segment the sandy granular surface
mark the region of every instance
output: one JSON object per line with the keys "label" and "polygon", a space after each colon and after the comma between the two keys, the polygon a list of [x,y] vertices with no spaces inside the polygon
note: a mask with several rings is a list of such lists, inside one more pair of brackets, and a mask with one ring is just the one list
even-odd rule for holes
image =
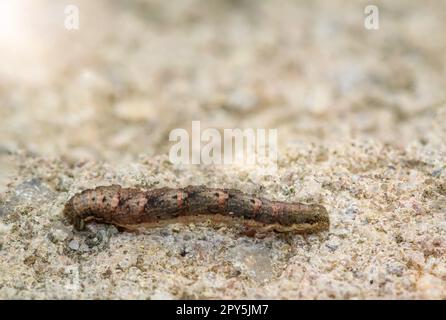
{"label": "sandy granular surface", "polygon": [[[81,29],[69,32],[63,28],[63,2],[22,0],[29,7],[25,27],[17,28],[15,37],[0,36],[1,53],[0,76],[0,298],[120,298],[157,299],[198,298],[268,298],[277,299],[348,298],[446,298],[446,71],[445,4],[438,1],[377,3],[381,11],[380,30],[368,31],[363,26],[365,2],[223,1],[204,2],[198,1],[69,1],[80,6]],[[241,226],[230,226],[209,221],[189,225],[174,224],[137,233],[120,232],[113,226],[92,224],[83,232],[74,231],[61,214],[65,201],[82,189],[115,183],[144,188],[205,184],[211,187],[229,187],[279,200],[323,203],[330,213],[331,231],[306,237],[269,234],[264,240],[245,236]],[[277,175],[263,175],[260,169],[237,166],[177,166],[169,163],[169,132],[175,128],[190,128],[192,120],[200,120],[204,128],[277,128],[280,147]]]}

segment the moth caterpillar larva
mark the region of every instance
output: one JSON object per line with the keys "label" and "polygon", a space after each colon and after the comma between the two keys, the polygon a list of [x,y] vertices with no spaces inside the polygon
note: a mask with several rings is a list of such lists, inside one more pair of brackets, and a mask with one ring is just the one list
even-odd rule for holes
{"label": "moth caterpillar larva", "polygon": [[204,217],[231,222],[242,223],[250,227],[258,228],[263,231],[289,232],[303,234],[329,230],[329,219],[327,211],[322,205],[314,204],[290,203],[270,200],[249,195],[234,189],[208,188],[204,186],[189,186],[185,188],[164,188],[145,191],[133,188],[122,188],[118,185],[111,185],[85,190],[73,196],[65,205],[64,213],[74,225],[76,229],[82,230],[87,222],[94,221],[111,224],[126,228],[137,227],[141,225],[157,225],[180,221],[186,222]]}

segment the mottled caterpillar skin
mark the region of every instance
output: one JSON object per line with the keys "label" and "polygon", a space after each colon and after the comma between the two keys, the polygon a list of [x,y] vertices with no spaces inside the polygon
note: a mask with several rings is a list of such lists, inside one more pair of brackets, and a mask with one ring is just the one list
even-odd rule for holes
{"label": "mottled caterpillar skin", "polygon": [[64,213],[78,230],[83,230],[86,222],[93,221],[111,224],[126,228],[136,227],[147,224],[156,225],[174,222],[207,216],[208,218],[240,223],[253,227],[259,228],[263,231],[273,230],[279,232],[290,232],[303,234],[329,230],[329,219],[327,211],[323,206],[316,204],[288,203],[258,198],[233,189],[208,188],[204,186],[190,186],[178,189],[164,188],[145,191],[132,188],[122,188],[116,184],[111,186],[101,186],[94,189],[89,189],[73,196],[65,206]]}

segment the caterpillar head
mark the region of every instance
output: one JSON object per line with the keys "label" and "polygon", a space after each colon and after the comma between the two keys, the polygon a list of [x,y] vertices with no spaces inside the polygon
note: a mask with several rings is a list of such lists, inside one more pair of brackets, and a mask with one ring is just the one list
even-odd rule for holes
{"label": "caterpillar head", "polygon": [[66,204],[63,211],[64,216],[68,219],[70,223],[74,225],[75,229],[79,230],[83,230],[85,227],[85,221],[81,214],[75,210],[73,203],[73,198],[71,198]]}

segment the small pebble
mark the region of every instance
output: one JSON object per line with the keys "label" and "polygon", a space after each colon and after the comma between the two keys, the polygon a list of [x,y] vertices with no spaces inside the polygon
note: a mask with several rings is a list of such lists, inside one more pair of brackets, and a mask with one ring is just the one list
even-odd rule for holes
{"label": "small pebble", "polygon": [[440,177],[443,170],[443,167],[439,168],[438,168],[433,171],[431,175],[436,178]]}
{"label": "small pebble", "polygon": [[69,237],[69,233],[66,231],[62,229],[55,229],[54,231],[50,232],[48,236],[51,242],[55,243],[64,241]]}
{"label": "small pebble", "polygon": [[[103,234],[106,232],[102,230],[94,234],[90,234],[85,241],[85,244],[90,248],[98,245],[101,243],[104,237]],[[102,231],[102,234],[101,232]]]}
{"label": "small pebble", "polygon": [[399,264],[391,264],[393,265],[388,265],[386,269],[389,274],[392,274],[398,276],[402,276],[405,268],[403,265]]}
{"label": "small pebble", "polygon": [[337,250],[339,246],[340,245],[336,242],[338,241],[330,241],[325,244],[325,245],[329,250],[333,252]]}
{"label": "small pebble", "polygon": [[189,241],[191,238],[192,237],[188,234],[186,234],[183,236],[183,240],[185,241]]}
{"label": "small pebble", "polygon": [[79,242],[76,240],[71,240],[68,245],[69,248],[75,251],[78,251],[80,246]]}
{"label": "small pebble", "polygon": [[10,225],[5,225],[7,224],[0,223],[0,235],[2,235],[6,234],[10,231],[11,227]]}
{"label": "small pebble", "polygon": [[79,246],[79,251],[84,252],[88,252],[90,250],[87,244],[83,243]]}
{"label": "small pebble", "polygon": [[107,231],[110,236],[111,236],[115,235],[119,233],[118,229],[115,226],[111,225],[110,225]]}
{"label": "small pebble", "polygon": [[359,210],[357,206],[356,205],[352,205],[346,209],[345,214],[354,216],[358,214],[359,212]]}

